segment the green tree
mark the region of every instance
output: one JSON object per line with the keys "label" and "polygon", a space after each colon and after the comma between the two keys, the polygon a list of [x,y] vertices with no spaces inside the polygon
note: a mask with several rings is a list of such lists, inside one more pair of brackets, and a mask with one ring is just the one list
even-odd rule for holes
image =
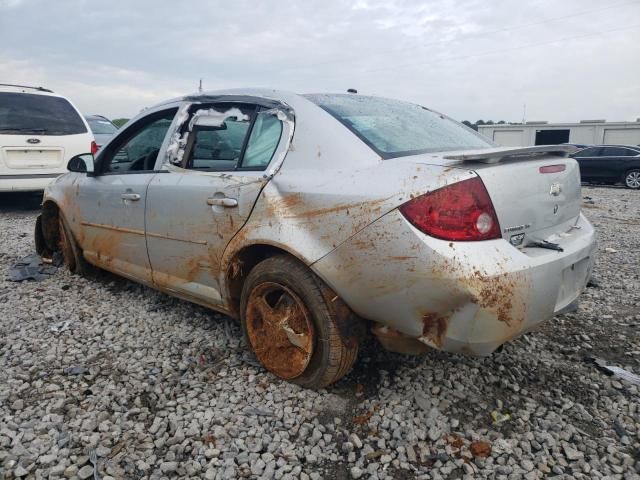
{"label": "green tree", "polygon": [[495,122],[491,120],[485,121],[480,119],[473,123],[467,120],[464,120],[460,123],[462,123],[468,127],[474,129],[472,130],[478,131],[478,126],[481,125],[500,125],[508,123],[503,120],[502,120]]}
{"label": "green tree", "polygon": [[477,127],[476,124],[472,123],[471,122],[467,120],[464,120],[460,123],[462,123],[468,127],[472,129],[477,131]]}
{"label": "green tree", "polygon": [[127,118],[116,118],[118,119],[113,119],[112,122],[115,126],[119,128],[129,121],[129,119]]}

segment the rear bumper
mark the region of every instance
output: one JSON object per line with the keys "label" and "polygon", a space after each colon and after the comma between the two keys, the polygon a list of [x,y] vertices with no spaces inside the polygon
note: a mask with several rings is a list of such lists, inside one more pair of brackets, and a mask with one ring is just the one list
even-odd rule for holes
{"label": "rear bumper", "polygon": [[487,356],[502,344],[534,328],[574,301],[586,286],[593,267],[596,246],[594,229],[581,214],[574,228],[564,233],[558,242],[564,248],[563,252],[534,248],[517,249],[503,239],[483,242],[448,242],[426,236],[409,224],[399,212],[393,211],[365,229],[313,265],[314,271],[330,285],[356,313],[365,318],[394,329],[427,345],[441,350]]}
{"label": "rear bumper", "polygon": [[42,191],[59,176],[65,172],[59,172],[61,173],[45,174],[35,174],[31,175],[27,174],[19,175],[0,175],[0,192],[23,191]]}

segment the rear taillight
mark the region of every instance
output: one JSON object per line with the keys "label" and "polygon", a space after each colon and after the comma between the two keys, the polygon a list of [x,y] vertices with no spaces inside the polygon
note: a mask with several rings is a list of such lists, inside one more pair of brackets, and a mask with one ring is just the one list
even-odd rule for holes
{"label": "rear taillight", "polygon": [[92,141],[91,144],[91,154],[94,155],[98,152],[99,147],[97,145],[95,141]]}
{"label": "rear taillight", "polygon": [[417,197],[404,204],[400,208],[401,213],[417,228],[428,235],[441,239],[453,241],[476,241],[500,238],[500,226],[489,195],[483,183],[479,177],[474,177],[439,189]]}

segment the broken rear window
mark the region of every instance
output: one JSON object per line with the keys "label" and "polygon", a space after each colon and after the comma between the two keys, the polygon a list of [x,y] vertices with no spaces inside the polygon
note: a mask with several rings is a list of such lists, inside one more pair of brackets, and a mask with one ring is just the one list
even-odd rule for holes
{"label": "broken rear window", "polygon": [[337,94],[331,95],[317,94],[304,96],[318,105],[337,119],[380,155],[384,158],[391,158],[423,153],[486,148],[494,146],[491,142],[467,127],[443,115],[418,105],[389,99],[350,94],[346,95]]}

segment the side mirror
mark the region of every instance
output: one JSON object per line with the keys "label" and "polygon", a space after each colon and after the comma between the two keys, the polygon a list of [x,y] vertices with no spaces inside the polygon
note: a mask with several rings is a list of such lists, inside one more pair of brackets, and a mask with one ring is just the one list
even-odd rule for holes
{"label": "side mirror", "polygon": [[71,172],[86,173],[94,173],[94,159],[92,154],[87,154],[74,155],[69,161],[67,165],[67,169]]}

